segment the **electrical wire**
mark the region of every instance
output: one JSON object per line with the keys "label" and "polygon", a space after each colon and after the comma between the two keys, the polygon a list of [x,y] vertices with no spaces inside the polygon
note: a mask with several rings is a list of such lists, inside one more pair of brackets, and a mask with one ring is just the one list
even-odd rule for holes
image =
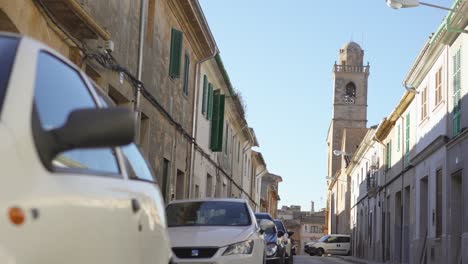
{"label": "electrical wire", "polygon": [[198,151],[229,179],[232,184],[233,184],[255,204],[255,202],[247,192],[240,186],[236,183],[232,177],[228,175],[226,171],[213,160],[212,160],[210,155],[203,150],[196,142],[194,137],[184,129],[182,125],[175,120],[146,88],[142,82],[137,78],[126,68],[120,65],[110,52],[105,51],[103,52],[89,52],[65,29],[61,25],[50,12],[41,0],[34,0],[43,12],[66,37],[64,41],[70,40],[75,44],[77,48],[81,50],[84,54],[81,65],[88,59],[92,59],[99,63],[103,67],[115,72],[123,73],[125,78],[130,82],[135,89],[140,89],[143,96],[155,106],[172,125],[191,143],[194,144],[196,150]]}

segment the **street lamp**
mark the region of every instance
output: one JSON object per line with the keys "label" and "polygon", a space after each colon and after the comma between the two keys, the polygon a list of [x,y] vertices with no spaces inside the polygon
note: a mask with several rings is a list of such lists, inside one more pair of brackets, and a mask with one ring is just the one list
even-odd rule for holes
{"label": "street lamp", "polygon": [[336,156],[342,156],[340,155],[347,156],[351,156],[351,154],[345,152],[340,150],[333,150],[333,154]]}
{"label": "street lamp", "polygon": [[435,5],[423,2],[421,2],[418,0],[386,0],[387,5],[392,8],[394,9],[407,8],[416,7],[420,5],[423,5],[432,7],[436,8],[450,11],[454,12],[455,11],[451,9],[446,7]]}
{"label": "street lamp", "polygon": [[329,181],[334,180],[338,181],[347,182],[346,180],[341,180],[336,177],[334,177],[326,176],[326,180]]}

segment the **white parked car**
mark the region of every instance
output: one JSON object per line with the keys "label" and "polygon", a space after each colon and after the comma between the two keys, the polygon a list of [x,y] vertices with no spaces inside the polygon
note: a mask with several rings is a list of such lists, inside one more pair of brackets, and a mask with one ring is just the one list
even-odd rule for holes
{"label": "white parked car", "polygon": [[171,202],[166,208],[168,228],[174,255],[172,260],[176,263],[198,263],[209,264],[213,263],[222,264],[254,264],[265,263],[266,259],[265,252],[265,242],[262,231],[274,228],[274,222],[265,219],[259,224],[262,228],[258,227],[254,213],[246,201],[241,199],[217,199],[207,198],[205,199],[184,200]]}
{"label": "white parked car", "polygon": [[0,151],[2,174],[0,189],[0,263],[22,264],[87,263],[106,264],[110,263],[129,264],[169,263],[171,256],[162,197],[150,171],[136,146],[132,142],[134,135],[134,115],[130,110],[119,108],[106,108],[93,87],[82,72],[66,59],[51,49],[29,38],[1,33],[0,38]]}
{"label": "white parked car", "polygon": [[326,235],[319,239],[319,241],[306,243],[305,247],[305,251],[309,253],[311,256],[314,255],[322,256],[323,254],[342,255],[349,255],[351,247],[350,239],[350,235],[338,234],[329,234],[331,235]]}

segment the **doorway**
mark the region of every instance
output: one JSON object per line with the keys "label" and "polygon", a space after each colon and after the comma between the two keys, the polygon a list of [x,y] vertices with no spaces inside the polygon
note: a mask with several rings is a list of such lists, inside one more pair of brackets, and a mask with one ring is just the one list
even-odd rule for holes
{"label": "doorway", "polygon": [[451,180],[452,191],[451,194],[451,209],[450,207],[451,215],[451,233],[452,239],[451,254],[452,258],[450,263],[459,263],[459,260],[461,252],[461,240],[463,220],[463,202],[462,195],[463,197],[462,188],[462,172],[458,171],[452,175]]}
{"label": "doorway", "polygon": [[177,171],[176,191],[176,199],[184,199],[185,181],[185,175],[182,171],[178,170]]}

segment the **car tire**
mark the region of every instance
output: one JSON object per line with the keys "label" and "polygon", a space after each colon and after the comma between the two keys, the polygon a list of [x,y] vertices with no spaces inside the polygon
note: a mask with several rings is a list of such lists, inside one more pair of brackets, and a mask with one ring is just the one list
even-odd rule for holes
{"label": "car tire", "polygon": [[320,247],[317,251],[317,255],[319,256],[323,256],[324,252],[325,251],[321,248]]}
{"label": "car tire", "polygon": [[280,264],[287,264],[286,259],[286,255],[284,251],[283,252],[282,256],[280,260]]}
{"label": "car tire", "polygon": [[314,256],[316,254],[310,253],[309,254],[310,256]]}

